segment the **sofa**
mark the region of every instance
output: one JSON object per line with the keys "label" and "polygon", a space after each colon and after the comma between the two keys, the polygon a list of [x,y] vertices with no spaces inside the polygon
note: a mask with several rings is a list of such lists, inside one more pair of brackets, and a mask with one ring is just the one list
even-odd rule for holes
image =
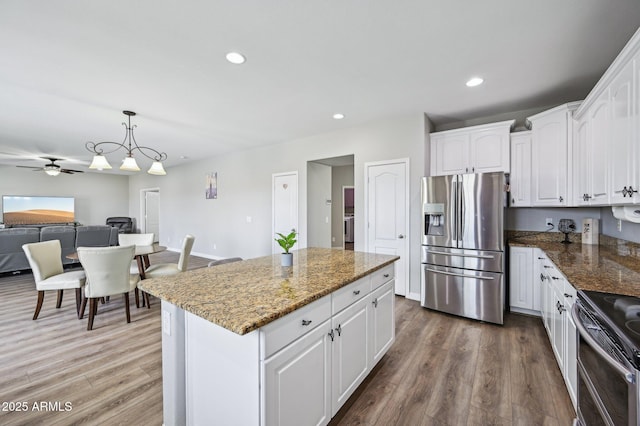
{"label": "sofa", "polygon": [[118,228],[102,225],[96,226],[55,226],[12,228],[0,229],[0,273],[10,272],[31,269],[22,247],[23,244],[45,241],[56,239],[60,240],[62,249],[61,255],[63,264],[70,264],[78,262],[65,257],[70,254],[76,252],[76,248],[80,246],[103,247],[117,244]]}

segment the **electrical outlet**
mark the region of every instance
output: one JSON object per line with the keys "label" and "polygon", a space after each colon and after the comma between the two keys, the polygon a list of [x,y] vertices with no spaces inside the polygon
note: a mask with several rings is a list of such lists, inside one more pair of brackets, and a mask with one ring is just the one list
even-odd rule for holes
{"label": "electrical outlet", "polygon": [[621,232],[622,226],[622,220],[620,219],[618,219],[617,224],[617,229],[620,233]]}
{"label": "electrical outlet", "polygon": [[553,226],[553,219],[551,218],[546,218],[545,221],[545,226],[550,227],[548,226]]}

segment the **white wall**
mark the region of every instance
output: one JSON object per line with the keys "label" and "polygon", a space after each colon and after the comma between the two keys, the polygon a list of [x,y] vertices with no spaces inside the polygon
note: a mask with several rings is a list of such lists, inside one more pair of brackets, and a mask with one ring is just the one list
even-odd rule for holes
{"label": "white wall", "polygon": [[506,217],[505,229],[510,230],[539,231],[544,231],[548,229],[545,225],[547,217],[553,219],[554,229],[550,232],[557,232],[558,221],[563,218],[575,220],[576,226],[576,232],[581,232],[583,218],[589,218],[600,219],[601,215],[600,208],[508,208],[505,215]]}
{"label": "white wall", "polygon": [[601,207],[601,215],[600,232],[603,234],[633,242],[640,243],[640,224],[626,221],[621,221],[621,229],[619,232],[617,228],[618,220],[613,215],[611,207]]}
{"label": "white wall", "polygon": [[307,243],[309,247],[314,247],[331,248],[331,204],[327,204],[327,200],[331,200],[331,193],[332,167],[320,163],[309,162],[307,165],[307,191],[308,195],[307,200]]}
{"label": "white wall", "polygon": [[87,172],[82,174],[50,176],[44,173],[16,167],[0,165],[0,195],[66,196],[75,198],[75,211],[76,221],[84,225],[104,225],[107,217],[114,216],[129,216],[129,194],[128,177],[109,174]]}
{"label": "white wall", "polygon": [[[420,177],[424,174],[425,154],[424,150],[425,116],[421,113],[377,121],[360,126],[265,147],[222,155],[167,169],[168,176],[156,177],[141,173],[130,178],[130,216],[139,217],[139,190],[148,187],[160,187],[160,226],[161,244],[177,249],[180,240],[187,232],[195,235],[194,253],[218,257],[238,256],[248,258],[271,254],[271,177],[273,173],[297,170],[299,174],[299,218],[300,240],[296,248],[307,247],[307,161],[353,154],[356,194],[355,205],[355,250],[364,250],[364,162],[410,157],[411,210],[410,237],[410,290],[419,294],[420,276],[420,241],[418,237],[420,209]],[[218,172],[218,200],[204,200],[204,175],[213,171]],[[247,223],[246,216],[251,216],[251,223]]]}

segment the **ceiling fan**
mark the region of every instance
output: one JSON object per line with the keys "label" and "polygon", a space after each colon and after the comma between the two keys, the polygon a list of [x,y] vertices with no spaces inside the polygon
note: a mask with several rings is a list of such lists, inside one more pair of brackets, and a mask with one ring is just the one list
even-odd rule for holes
{"label": "ceiling fan", "polygon": [[78,173],[83,173],[83,171],[77,170],[60,168],[62,167],[54,162],[64,160],[59,158],[51,157],[39,157],[50,161],[50,162],[42,167],[22,166],[19,165],[15,167],[29,168],[35,171],[43,171],[49,175],[56,176],[61,173],[71,174]]}

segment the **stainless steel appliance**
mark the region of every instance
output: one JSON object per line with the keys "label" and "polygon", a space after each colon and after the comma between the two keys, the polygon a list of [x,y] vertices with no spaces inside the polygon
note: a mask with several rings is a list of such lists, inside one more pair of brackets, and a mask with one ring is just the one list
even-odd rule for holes
{"label": "stainless steel appliance", "polygon": [[577,340],[578,374],[578,424],[587,426],[596,425],[614,425],[635,426],[640,424],[640,415],[638,407],[640,403],[639,381],[640,357],[640,298],[588,291],[578,291],[578,298],[571,311],[578,333]]}
{"label": "stainless steel appliance", "polygon": [[423,177],[422,182],[422,265],[421,305],[428,308],[453,314],[499,324],[503,323],[505,293],[504,284],[504,252],[503,217],[505,202],[504,188],[505,180],[503,172],[429,177]]}

